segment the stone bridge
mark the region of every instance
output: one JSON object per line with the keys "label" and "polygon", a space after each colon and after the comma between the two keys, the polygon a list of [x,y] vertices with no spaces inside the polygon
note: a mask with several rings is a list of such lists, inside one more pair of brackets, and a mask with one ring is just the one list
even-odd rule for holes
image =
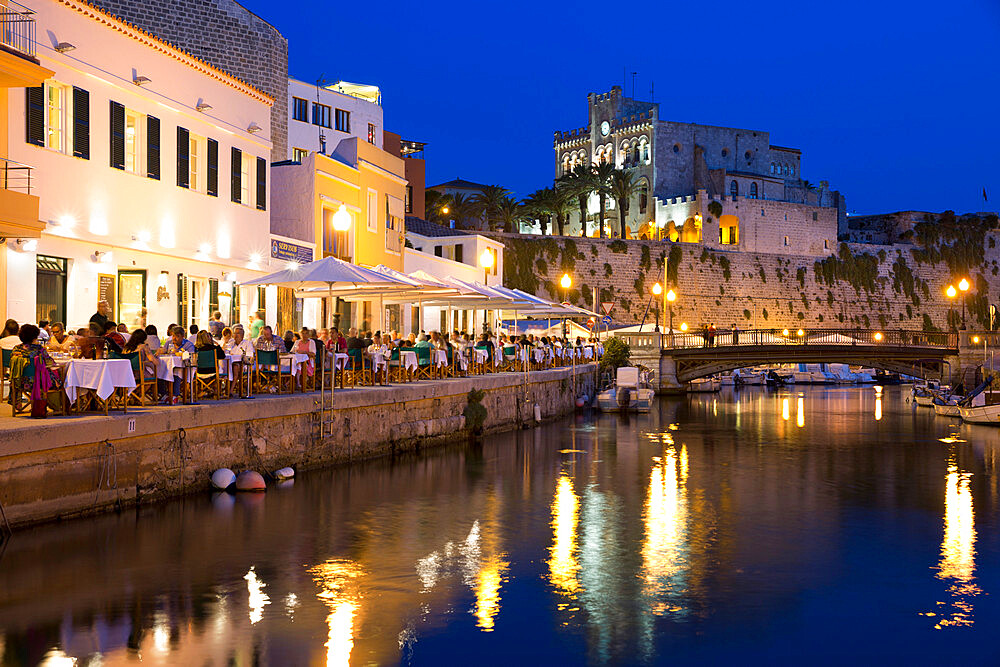
{"label": "stone bridge", "polygon": [[845,329],[780,330],[770,329],[718,331],[707,336],[702,333],[624,333],[617,335],[631,346],[633,362],[644,365],[653,370],[658,391],[665,392],[680,390],[691,380],[739,368],[790,363],[844,363],[926,378],[951,380],[983,363],[990,348],[1000,345],[1000,336],[995,332],[931,332],[900,330]]}

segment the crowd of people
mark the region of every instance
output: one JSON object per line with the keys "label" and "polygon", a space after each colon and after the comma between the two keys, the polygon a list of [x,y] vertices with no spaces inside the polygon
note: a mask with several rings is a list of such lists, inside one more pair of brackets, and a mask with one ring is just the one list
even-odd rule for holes
{"label": "crowd of people", "polygon": [[[255,360],[257,351],[304,354],[307,358],[302,370],[311,378],[328,355],[360,350],[367,359],[378,353],[388,358],[394,349],[415,350],[422,348],[447,351],[449,359],[456,350],[467,358],[472,347],[486,348],[491,361],[496,361],[506,348],[543,348],[551,359],[556,351],[600,344],[596,339],[570,341],[565,338],[485,332],[477,335],[455,331],[442,334],[438,330],[403,336],[400,332],[360,331],[352,326],[345,333],[335,328],[318,330],[304,327],[298,332],[286,331],[279,337],[265,321],[265,311],[257,311],[247,329],[241,323],[225,324],[219,311],[213,313],[206,330],[192,324],[186,329],[174,322],[165,328],[163,339],[158,328],[151,324],[128,331],[127,327],[110,319],[111,308],[107,301],[100,301],[87,326],[70,332],[62,322],[41,321],[37,324],[22,324],[8,318],[0,338],[0,350],[11,350],[11,369],[31,364],[49,371],[41,385],[55,384],[58,370],[52,355],[66,355],[78,358],[94,359],[137,354],[143,378],[158,383],[160,400],[168,404],[178,404],[183,382],[179,376],[171,383],[160,379],[164,356],[195,356],[199,352],[212,351],[220,361],[229,354]],[[36,376],[23,378],[29,391],[41,375],[36,371]]]}

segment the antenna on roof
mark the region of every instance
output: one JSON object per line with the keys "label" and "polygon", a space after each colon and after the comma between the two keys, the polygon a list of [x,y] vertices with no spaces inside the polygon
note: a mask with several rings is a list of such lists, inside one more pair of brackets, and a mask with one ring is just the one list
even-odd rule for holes
{"label": "antenna on roof", "polygon": [[633,71],[632,74],[632,96],[634,99],[635,95],[635,90],[636,78],[637,72]]}
{"label": "antenna on roof", "polygon": [[[320,99],[320,89],[325,83],[325,74],[321,74],[316,83],[316,94],[317,106],[313,111],[314,117],[319,109]],[[325,155],[326,151],[326,138],[321,124],[317,122],[318,136],[320,144],[320,153]],[[312,120],[316,122],[316,117]]]}
{"label": "antenna on roof", "polygon": [[653,103],[655,102],[654,87],[654,83],[655,82],[651,81],[650,92],[650,102]]}

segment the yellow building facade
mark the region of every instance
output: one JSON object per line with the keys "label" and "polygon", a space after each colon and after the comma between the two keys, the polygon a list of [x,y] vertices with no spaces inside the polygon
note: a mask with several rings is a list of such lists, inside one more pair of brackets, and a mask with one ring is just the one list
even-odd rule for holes
{"label": "yellow building facade", "polygon": [[32,167],[8,160],[10,140],[8,127],[10,115],[8,89],[37,86],[53,75],[52,71],[40,66],[34,54],[34,20],[31,10],[12,1],[0,0],[0,14],[3,18],[3,28],[0,32],[0,239],[4,239],[0,251],[0,320],[6,320],[7,288],[7,252],[13,252],[40,237],[45,224],[39,220],[39,199],[32,191]]}
{"label": "yellow building facade", "polygon": [[[275,164],[272,168],[272,230],[300,230],[299,235],[312,237],[298,239],[314,244],[316,259],[331,256],[366,267],[384,265],[398,271],[403,271],[405,201],[407,181],[404,176],[404,161],[367,142],[351,137],[341,141],[330,155],[312,152],[296,161]],[[397,308],[380,309],[376,302],[342,303],[338,307],[342,328],[348,320],[354,327],[390,330],[402,326]],[[329,318],[324,305],[315,305],[319,310],[305,311],[304,322],[326,323]],[[345,230],[337,230],[337,223],[344,218],[334,219],[342,208],[351,218]]]}

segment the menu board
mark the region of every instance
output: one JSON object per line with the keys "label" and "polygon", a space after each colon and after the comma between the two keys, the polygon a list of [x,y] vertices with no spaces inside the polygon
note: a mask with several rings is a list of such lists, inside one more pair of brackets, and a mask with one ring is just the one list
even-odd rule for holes
{"label": "menu board", "polygon": [[111,314],[110,319],[114,319],[114,315],[117,303],[115,291],[116,281],[116,276],[107,274],[98,274],[98,301],[105,300],[111,306]]}

